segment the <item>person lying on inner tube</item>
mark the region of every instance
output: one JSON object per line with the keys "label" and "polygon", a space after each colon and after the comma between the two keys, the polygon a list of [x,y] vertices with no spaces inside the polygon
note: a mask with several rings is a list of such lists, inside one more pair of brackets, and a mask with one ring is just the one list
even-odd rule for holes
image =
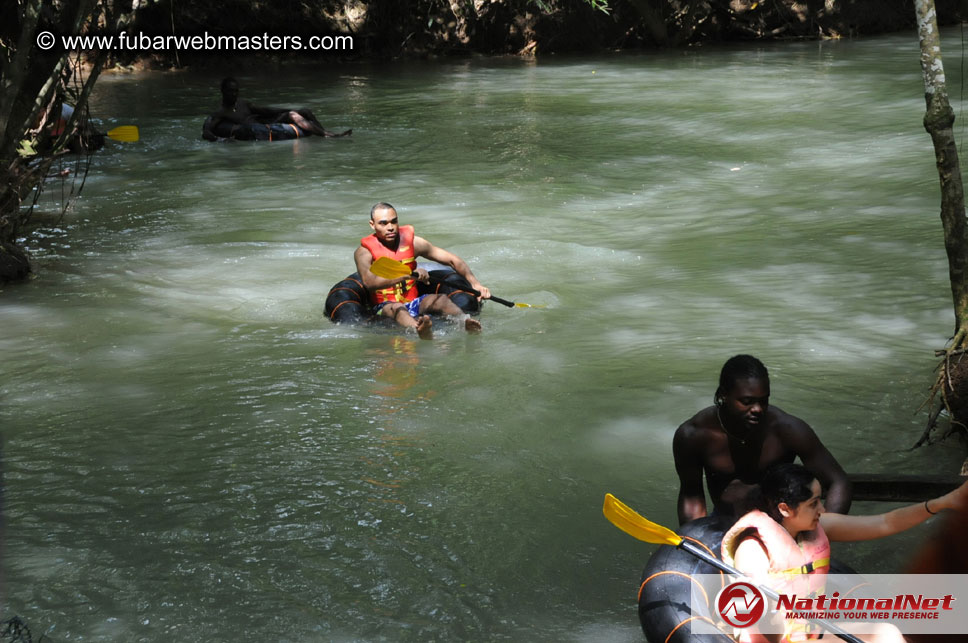
{"label": "person lying on inner tube", "polygon": [[310,133],[326,137],[338,137],[351,135],[352,129],[337,133],[325,129],[318,121],[311,111],[304,108],[296,110],[288,108],[259,107],[239,98],[239,84],[233,77],[225,77],[221,83],[222,102],[220,107],[203,126],[203,138],[212,141],[218,139],[213,130],[221,120],[241,125],[253,123],[290,123]]}
{"label": "person lying on inner tube", "polygon": [[377,314],[392,319],[398,324],[408,329],[414,329],[422,339],[433,339],[431,315],[435,314],[464,319],[465,330],[476,333],[481,331],[480,321],[466,315],[446,294],[418,295],[416,282],[411,275],[394,279],[379,277],[369,270],[376,258],[387,257],[408,265],[412,272],[417,272],[420,282],[429,283],[429,276],[426,270],[416,267],[416,257],[423,257],[451,267],[479,292],[481,300],[490,298],[490,291],[480,283],[464,260],[451,252],[435,246],[425,239],[415,235],[413,226],[400,226],[397,212],[390,203],[380,202],[371,207],[369,224],[374,233],[362,239],[354,255],[357,270],[370,295],[370,302]]}
{"label": "person lying on inner tube", "polygon": [[[778,464],[766,471],[752,498],[756,508],[742,516],[724,535],[721,547],[723,561],[778,592],[795,591],[804,595],[809,591],[822,593],[830,562],[830,541],[848,542],[879,539],[912,528],[943,509],[968,510],[968,482],[940,497],[877,515],[853,516],[825,511],[821,496],[821,484],[811,472],[798,464]],[[802,621],[786,621],[784,634],[765,635],[757,631],[755,625],[742,631],[736,639],[741,642],[796,641],[820,638],[819,626]],[[902,643],[904,639],[894,624],[878,623],[876,633],[855,635],[860,639],[880,643]],[[838,627],[851,631],[851,623],[837,622]]]}
{"label": "person lying on inner tube", "polygon": [[793,462],[797,457],[821,481],[826,492],[826,503],[836,513],[848,513],[851,502],[851,486],[844,471],[807,423],[769,404],[770,388],[768,370],[758,359],[749,355],[737,355],[728,360],[722,368],[713,406],[705,408],[677,428],[673,441],[674,462],[680,483],[678,510],[680,524],[707,515],[707,508],[703,485],[704,474],[715,513],[722,515],[738,515],[746,510],[745,499],[768,467],[776,463]]}

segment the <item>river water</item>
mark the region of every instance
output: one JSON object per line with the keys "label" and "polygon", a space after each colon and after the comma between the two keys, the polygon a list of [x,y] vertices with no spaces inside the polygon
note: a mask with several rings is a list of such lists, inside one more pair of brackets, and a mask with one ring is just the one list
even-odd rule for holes
{"label": "river water", "polygon": [[[328,129],[354,128],[352,138],[210,145],[199,138],[201,118],[218,103],[219,70],[104,76],[92,103],[105,128],[136,123],[142,140],[98,152],[77,207],[61,219],[57,181],[41,199],[27,243],[35,258],[36,277],[0,293],[5,506],[4,609],[55,641],[641,641],[635,606],[639,573],[654,548],[622,534],[601,516],[602,497],[609,491],[658,523],[675,527],[676,480],[670,451],[674,427],[711,401],[722,362],[738,352],[755,353],[771,370],[774,403],[808,421],[849,471],[860,472],[957,471],[962,450],[952,442],[909,452],[926,419],[915,412],[927,394],[939,348],[953,328],[932,147],[921,123],[924,110],[916,37],[904,34],[875,39],[601,56],[242,68],[234,72],[253,103],[310,106]],[[326,292],[348,273],[372,203],[389,200],[420,235],[463,256],[494,294],[544,308],[484,307],[480,337],[440,323],[436,340],[331,325],[322,312]],[[885,545],[841,545],[837,554],[863,571],[895,572],[930,529],[926,525]],[[947,45],[950,91],[960,119],[958,34]]]}

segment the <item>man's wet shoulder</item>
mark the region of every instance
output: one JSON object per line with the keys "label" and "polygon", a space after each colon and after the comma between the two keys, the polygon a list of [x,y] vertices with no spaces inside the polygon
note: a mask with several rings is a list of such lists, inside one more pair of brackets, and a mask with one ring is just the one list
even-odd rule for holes
{"label": "man's wet shoulder", "polygon": [[798,417],[788,413],[777,407],[771,406],[768,424],[769,427],[783,436],[794,436],[806,433],[812,432],[812,429],[808,423]]}
{"label": "man's wet shoulder", "polygon": [[685,439],[695,439],[702,438],[706,434],[713,431],[718,431],[718,421],[715,411],[715,407],[709,407],[700,411],[680,425],[676,430],[676,434]]}

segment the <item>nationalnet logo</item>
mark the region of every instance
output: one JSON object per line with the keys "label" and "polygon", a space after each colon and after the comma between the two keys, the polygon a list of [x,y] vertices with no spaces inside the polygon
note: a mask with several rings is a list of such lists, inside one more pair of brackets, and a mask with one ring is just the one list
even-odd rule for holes
{"label": "nationalnet logo", "polygon": [[856,634],[876,633],[885,623],[893,625],[903,634],[963,634],[968,632],[968,574],[928,575],[828,575],[822,587],[811,586],[804,576],[801,583],[787,578],[770,586],[770,582],[716,575],[693,575],[691,603],[692,613],[709,619],[716,629],[701,619],[693,620],[692,633],[733,633],[737,630],[752,627],[764,634],[777,634],[804,627],[810,631],[843,629]]}
{"label": "nationalnet logo", "polygon": [[736,628],[746,628],[758,622],[766,610],[766,598],[759,588],[747,582],[740,581],[728,585],[720,592],[715,601],[716,607],[721,618],[728,624]]}
{"label": "nationalnet logo", "polygon": [[787,610],[787,618],[864,620],[923,619],[939,620],[943,610],[954,610],[953,604],[955,599],[950,593],[940,597],[927,597],[922,594],[898,594],[889,598],[877,598],[841,597],[838,591],[829,596],[824,594],[814,597],[803,597],[787,594],[780,594],[777,603],[777,609]]}

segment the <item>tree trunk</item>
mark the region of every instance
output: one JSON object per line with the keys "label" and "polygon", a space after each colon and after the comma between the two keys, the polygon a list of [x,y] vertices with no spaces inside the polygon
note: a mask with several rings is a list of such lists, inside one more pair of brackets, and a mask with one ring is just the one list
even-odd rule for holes
{"label": "tree trunk", "polygon": [[954,113],[947,96],[940,46],[940,39],[933,0],[916,0],[915,4],[917,15],[921,53],[921,63],[927,108],[923,124],[931,137],[934,145],[941,188],[941,216],[949,267],[949,273],[955,316],[954,348],[961,348],[968,328],[968,226],[966,220],[963,184],[955,138],[953,133]]}
{"label": "tree trunk", "polygon": [[[966,217],[963,185],[957,148],[953,131],[954,113],[947,96],[940,44],[940,37],[934,0],[915,0],[915,5],[921,52],[920,58],[925,90],[926,110],[923,124],[933,141],[941,190],[941,217],[949,269],[949,276],[955,319],[954,333],[948,347],[937,354],[943,358],[932,394],[941,394],[941,403],[949,414],[953,428],[964,430],[968,421],[968,359],[966,353],[968,334],[968,223]],[[918,444],[926,442],[938,414],[933,413],[926,430]]]}

